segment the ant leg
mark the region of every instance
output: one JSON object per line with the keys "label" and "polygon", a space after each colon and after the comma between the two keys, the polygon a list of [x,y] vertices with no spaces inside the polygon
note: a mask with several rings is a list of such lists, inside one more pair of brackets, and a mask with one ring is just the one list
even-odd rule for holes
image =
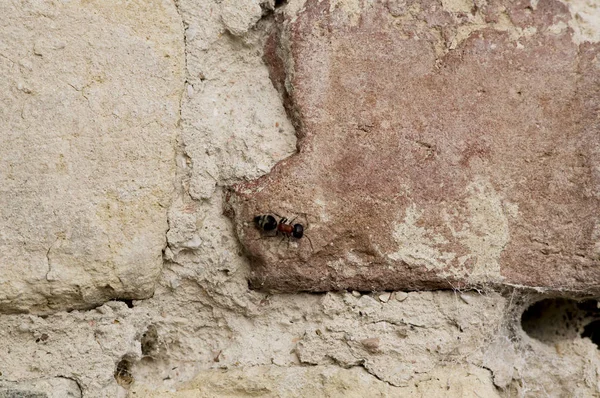
{"label": "ant leg", "polygon": [[260,235],[259,237],[254,239],[249,239],[252,241],[261,240],[275,237],[279,236],[279,233],[276,229],[273,234],[273,231],[265,232],[267,231],[260,231]]}
{"label": "ant leg", "polygon": [[306,227],[307,229],[310,228],[310,223],[308,217],[308,213],[298,213],[304,216],[304,220],[306,221]]}
{"label": "ant leg", "polygon": [[[310,228],[310,224],[307,213],[298,213],[300,214],[304,216],[305,217],[303,217],[306,222],[306,229],[308,229]],[[312,243],[312,241],[308,235],[304,235],[304,236],[308,241],[312,251],[314,252],[314,247]]]}
{"label": "ant leg", "polygon": [[308,240],[311,247],[311,249],[314,253],[314,248],[311,240],[310,237],[306,236],[304,237]]}

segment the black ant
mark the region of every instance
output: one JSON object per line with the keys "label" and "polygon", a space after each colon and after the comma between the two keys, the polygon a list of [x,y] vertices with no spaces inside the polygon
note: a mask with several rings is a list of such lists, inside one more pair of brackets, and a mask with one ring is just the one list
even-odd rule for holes
{"label": "black ant", "polygon": [[262,215],[254,217],[254,221],[257,227],[267,232],[274,230],[276,230],[276,234],[281,234],[285,237],[292,237],[299,239],[303,237],[304,231],[304,226],[298,223],[292,224],[295,218],[288,222],[288,218],[281,217],[279,222],[271,215]]}

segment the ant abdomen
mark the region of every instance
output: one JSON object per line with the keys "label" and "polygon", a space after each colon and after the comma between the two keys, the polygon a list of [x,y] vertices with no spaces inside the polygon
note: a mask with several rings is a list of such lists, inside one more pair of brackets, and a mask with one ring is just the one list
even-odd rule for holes
{"label": "ant abdomen", "polygon": [[261,215],[254,217],[254,221],[257,228],[262,229],[262,230],[267,232],[275,230],[277,228],[278,224],[275,218],[271,215]]}

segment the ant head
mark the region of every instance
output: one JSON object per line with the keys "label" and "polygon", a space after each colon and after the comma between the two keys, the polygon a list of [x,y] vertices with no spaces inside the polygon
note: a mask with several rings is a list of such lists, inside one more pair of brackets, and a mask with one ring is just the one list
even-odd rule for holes
{"label": "ant head", "polygon": [[304,229],[302,225],[300,224],[295,224],[293,228],[292,236],[295,238],[299,239],[303,237],[303,231]]}

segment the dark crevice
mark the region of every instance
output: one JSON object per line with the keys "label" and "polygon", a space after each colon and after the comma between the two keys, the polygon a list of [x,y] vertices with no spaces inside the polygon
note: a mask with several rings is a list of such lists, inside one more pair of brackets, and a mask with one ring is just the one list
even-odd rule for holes
{"label": "dark crevice", "polygon": [[587,337],[600,347],[600,311],[597,300],[586,300],[580,301],[563,298],[553,298],[539,301],[529,306],[523,313],[521,317],[521,326],[528,336],[547,344],[551,344],[561,341]]}
{"label": "dark crevice", "polygon": [[131,299],[116,299],[113,301],[117,301],[122,302],[126,304],[128,308],[132,308],[134,307],[133,300]]}
{"label": "dark crevice", "polygon": [[586,325],[582,334],[581,333],[581,337],[586,337],[590,339],[599,349],[600,347],[600,320],[595,320]]}

